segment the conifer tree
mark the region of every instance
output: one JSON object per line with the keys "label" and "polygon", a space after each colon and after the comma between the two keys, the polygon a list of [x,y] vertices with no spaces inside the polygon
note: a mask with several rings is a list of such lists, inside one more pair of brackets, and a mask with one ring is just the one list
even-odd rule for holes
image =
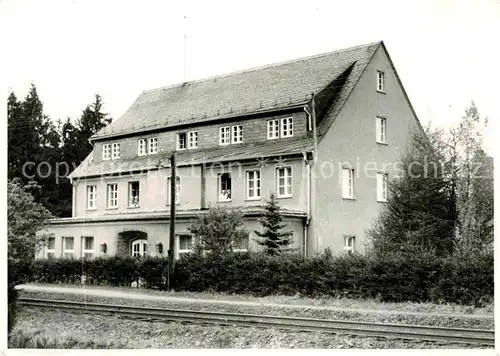
{"label": "conifer tree", "polygon": [[264,216],[259,220],[265,232],[255,231],[255,234],[262,238],[256,241],[259,245],[264,246],[266,253],[272,255],[278,254],[293,242],[289,234],[281,231],[285,226],[282,222],[282,217],[280,211],[280,207],[275,197],[274,193],[271,193],[268,201],[265,207],[266,211]]}

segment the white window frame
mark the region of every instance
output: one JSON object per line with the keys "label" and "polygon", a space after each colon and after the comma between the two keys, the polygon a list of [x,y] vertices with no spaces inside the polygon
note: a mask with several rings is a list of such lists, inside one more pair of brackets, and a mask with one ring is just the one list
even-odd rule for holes
{"label": "white window frame", "polygon": [[353,235],[344,235],[344,252],[349,254],[355,252],[355,236]]}
{"label": "white window frame", "polygon": [[[137,208],[139,207],[140,199],[140,182],[138,181],[130,181],[128,184],[128,207],[131,208]],[[136,201],[134,201],[134,197],[132,195],[132,185],[135,183],[137,183],[138,187],[137,192],[138,193],[136,197],[137,197]]]}
{"label": "white window frame", "polygon": [[[185,150],[187,147],[187,137],[188,137],[186,132],[182,132],[177,134],[177,149],[180,150]],[[181,136],[182,134],[183,136],[183,147],[181,147],[181,141],[182,143]]]}
{"label": "white window frame", "polygon": [[[182,254],[191,253],[193,250],[194,236],[191,234],[186,233],[184,234],[176,234],[176,259],[179,259]],[[190,249],[181,249],[181,242],[180,244],[181,237],[190,237],[191,239]]]}
{"label": "white window frame", "polygon": [[143,156],[147,155],[147,140],[145,139],[139,139],[138,142],[138,156]]}
{"label": "white window frame", "polygon": [[379,143],[383,144],[387,144],[387,121],[385,117],[376,116],[376,142]]}
{"label": "white window frame", "polygon": [[283,118],[279,121],[281,121],[281,128],[280,130],[281,138],[293,137],[293,117],[286,117],[288,118]]}
{"label": "white window frame", "polygon": [[[95,240],[94,236],[82,236],[82,256],[80,256],[84,259],[91,259],[94,257],[95,249]],[[91,238],[92,240],[92,249],[87,249],[86,244],[86,242]],[[85,256],[87,255],[92,255],[90,256]]]}
{"label": "white window frame", "polygon": [[342,168],[342,198],[345,199],[354,199],[354,169],[350,168]]}
{"label": "white window frame", "polygon": [[[287,166],[285,167],[280,167],[276,168],[276,194],[277,198],[288,198],[292,197],[293,193],[293,173],[292,168],[291,166]],[[284,185],[280,185],[280,177],[281,179],[280,172],[282,171],[285,173],[283,177],[284,181]],[[284,191],[284,195],[280,193],[280,187],[283,187]],[[288,179],[290,179],[290,184],[287,183]],[[288,186],[290,191],[289,193],[288,191]]]}
{"label": "white window frame", "polygon": [[[261,171],[259,170],[247,170],[245,175],[246,199],[249,200],[260,200],[261,198]],[[250,182],[253,182],[253,187],[250,187]],[[253,178],[250,178],[250,176],[253,172]],[[253,196],[251,196],[250,192],[253,192]]]}
{"label": "white window frame", "polygon": [[196,131],[191,131],[187,133],[188,141],[188,149],[193,149],[198,147],[198,132]]}
{"label": "white window frame", "polygon": [[[63,236],[62,238],[63,250],[63,254],[62,254],[64,258],[74,258],[75,254],[75,240],[73,236]],[[67,239],[72,239],[73,243],[73,245],[71,249],[67,248]],[[66,256],[66,254],[71,254],[71,256]]]}
{"label": "white window frame", "polygon": [[97,208],[96,204],[96,200],[97,186],[95,185],[87,185],[87,210],[94,210]]}
{"label": "white window frame", "polygon": [[[221,202],[230,202],[232,199],[232,176],[231,172],[220,172],[222,173],[218,173],[217,182],[218,201]],[[224,174],[228,174],[231,182],[230,188],[225,190],[227,191],[228,189],[229,193],[229,198],[226,198],[222,199],[222,188],[221,184],[222,184],[221,178]]]}
{"label": "white window frame", "polygon": [[243,126],[241,125],[236,125],[232,126],[232,143],[235,144],[242,143],[243,141]]}
{"label": "white window frame", "polygon": [[[55,252],[56,238],[54,237],[49,237],[49,239],[48,239],[45,251],[45,258],[47,259],[51,258],[55,258]],[[53,248],[50,248],[50,242],[53,241]],[[52,254],[52,257],[49,257],[49,254]]]}
{"label": "white window frame", "polygon": [[120,143],[113,143],[112,146],[112,158],[113,160],[121,158],[120,157]]}
{"label": "white window frame", "polygon": [[377,91],[382,92],[384,92],[385,82],[385,75],[383,71],[377,71]]}
{"label": "white window frame", "polygon": [[153,137],[148,139],[148,154],[152,155],[153,154],[157,154],[158,152],[158,139],[157,137]]}
{"label": "white window frame", "polygon": [[272,120],[268,120],[267,123],[267,139],[279,139],[280,125],[280,120],[278,119],[274,119]]}
{"label": "white window frame", "polygon": [[[179,176],[176,176],[176,199],[175,203],[176,205],[180,204],[181,183]],[[168,177],[167,180],[167,205],[170,205],[171,201],[171,196],[170,198],[171,190],[171,177]]]}
{"label": "white window frame", "polygon": [[102,149],[102,160],[110,160],[111,158],[111,144],[103,144]]}
{"label": "white window frame", "polygon": [[388,194],[388,173],[384,172],[378,172],[377,175],[376,181],[377,187],[377,201],[382,202],[387,202]]}
{"label": "white window frame", "polygon": [[[149,247],[148,240],[144,239],[136,239],[138,240],[133,240],[131,243],[131,248],[130,252],[132,257],[138,257],[147,256],[149,253]],[[135,246],[138,246],[138,251],[135,251]],[[134,254],[137,252],[137,255]]]}
{"label": "white window frame", "polygon": [[219,145],[229,145],[231,141],[231,130],[230,126],[219,127]]}
{"label": "white window frame", "polygon": [[[107,208],[109,209],[113,209],[118,207],[118,184],[116,183],[108,183],[107,186],[106,197],[107,195]],[[114,194],[116,196],[112,197],[111,198],[111,194],[112,190],[111,187],[115,187]],[[111,203],[114,199],[115,204],[113,206]]]}

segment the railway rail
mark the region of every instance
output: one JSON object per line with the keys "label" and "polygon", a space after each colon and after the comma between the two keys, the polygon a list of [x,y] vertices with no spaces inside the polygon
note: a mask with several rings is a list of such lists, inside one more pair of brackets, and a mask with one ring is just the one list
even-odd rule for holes
{"label": "railway rail", "polygon": [[465,329],[395,324],[383,324],[352,321],[304,318],[298,317],[245,314],[191,310],[154,308],[70,301],[24,298],[19,298],[19,304],[27,307],[46,308],[84,313],[103,314],[114,314],[128,318],[169,322],[173,321],[194,323],[227,325],[248,326],[267,328],[276,328],[301,331],[323,332],[337,334],[345,334],[370,337],[413,339],[454,343],[460,343],[490,345],[494,345],[494,330]]}

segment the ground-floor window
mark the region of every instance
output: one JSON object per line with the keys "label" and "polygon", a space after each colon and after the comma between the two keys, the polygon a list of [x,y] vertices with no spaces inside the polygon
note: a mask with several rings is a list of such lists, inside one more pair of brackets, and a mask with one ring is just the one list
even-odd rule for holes
{"label": "ground-floor window", "polygon": [[177,258],[184,254],[192,252],[192,248],[193,240],[192,235],[186,235],[177,235],[177,244],[178,242],[177,249]]}
{"label": "ground-floor window", "polygon": [[247,234],[247,236],[235,243],[233,250],[236,252],[243,251],[247,251],[249,246],[249,237]]}
{"label": "ground-floor window", "polygon": [[50,237],[47,242],[46,251],[45,257],[48,259],[52,259],[55,258],[55,237]]}
{"label": "ground-floor window", "polygon": [[65,236],[64,238],[63,236],[63,257],[66,258],[73,258],[74,256],[74,237]]}
{"label": "ground-floor window", "polygon": [[94,255],[94,237],[92,236],[84,236],[82,237],[83,241],[83,246],[82,257],[85,259],[92,259]]}
{"label": "ground-floor window", "polygon": [[148,244],[147,240],[142,239],[140,240],[136,240],[132,242],[132,257],[136,257],[145,256],[148,254]]}

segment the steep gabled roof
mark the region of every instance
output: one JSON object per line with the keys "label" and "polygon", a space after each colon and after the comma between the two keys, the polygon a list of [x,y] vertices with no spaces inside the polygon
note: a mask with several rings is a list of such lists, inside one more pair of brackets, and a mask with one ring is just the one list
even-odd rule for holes
{"label": "steep gabled roof", "polygon": [[184,83],[167,87],[149,90],[142,93],[123,116],[93,136],[94,140],[174,126],[189,123],[198,123],[227,116],[244,115],[266,109],[294,106],[308,102],[312,93],[318,93],[324,89],[343,73],[357,63],[355,70],[356,74],[364,68],[381,42],[377,42],[332,52],[223,75]]}

